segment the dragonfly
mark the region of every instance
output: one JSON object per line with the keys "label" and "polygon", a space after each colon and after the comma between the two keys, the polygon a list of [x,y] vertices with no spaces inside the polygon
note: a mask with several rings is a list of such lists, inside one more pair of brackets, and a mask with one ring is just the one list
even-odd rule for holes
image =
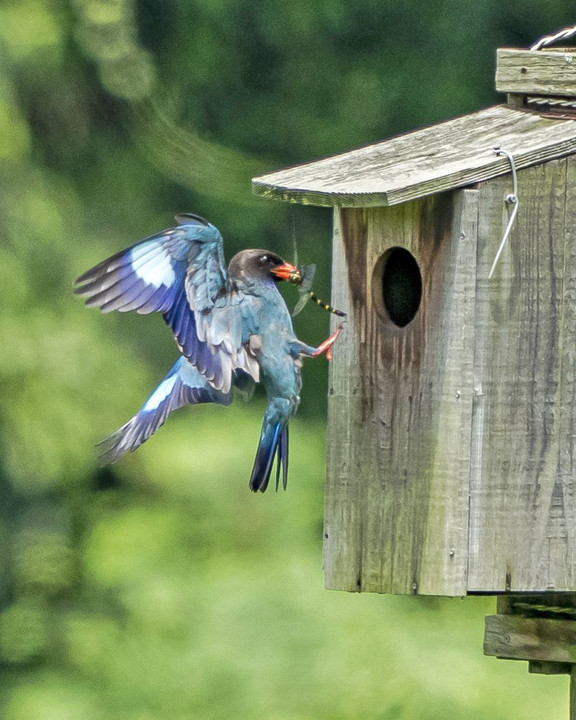
{"label": "dragonfly", "polygon": [[323,301],[312,289],[312,285],[315,274],[316,268],[315,264],[302,265],[291,272],[286,281],[298,287],[300,297],[292,312],[292,316],[298,315],[306,305],[309,300],[311,300],[324,310],[342,318],[346,317],[346,313]]}

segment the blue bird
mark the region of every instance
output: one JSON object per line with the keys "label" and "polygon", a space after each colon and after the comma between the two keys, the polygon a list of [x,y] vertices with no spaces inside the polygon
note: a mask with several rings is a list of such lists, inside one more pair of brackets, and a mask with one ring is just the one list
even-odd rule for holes
{"label": "blue bird", "polygon": [[77,279],[75,292],[86,298],[86,305],[103,311],[135,311],[141,314],[160,312],[173,333],[181,353],[175,364],[134,417],[102,442],[102,461],[111,463],[140,446],[164,423],[171,412],[187,404],[214,403],[230,405],[233,387],[249,398],[256,382],[262,382],[268,396],[258,447],[249,485],[253,492],[266,491],[276,459],[276,489],[282,475],[282,484],[286,489],[288,466],[288,422],[296,412],[300,399],[302,358],[326,353],[327,359],[342,326],[318,347],[309,346],[296,338],[288,309],[276,286],[279,280],[292,280],[300,275],[298,269],[271,252],[260,249],[244,250],[233,257],[227,269],[224,264],[223,241],[218,229],[201,217],[188,213],[176,215],[177,226],[151,236],[95,266]]}

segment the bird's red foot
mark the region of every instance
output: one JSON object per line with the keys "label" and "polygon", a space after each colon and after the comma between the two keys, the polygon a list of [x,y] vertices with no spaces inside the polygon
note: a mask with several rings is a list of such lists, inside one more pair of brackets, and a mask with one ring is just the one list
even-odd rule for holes
{"label": "bird's red foot", "polygon": [[326,354],[326,359],[331,362],[332,358],[332,347],[343,328],[343,324],[339,324],[334,332],[323,342],[318,346],[312,355],[312,357],[316,357],[324,353]]}

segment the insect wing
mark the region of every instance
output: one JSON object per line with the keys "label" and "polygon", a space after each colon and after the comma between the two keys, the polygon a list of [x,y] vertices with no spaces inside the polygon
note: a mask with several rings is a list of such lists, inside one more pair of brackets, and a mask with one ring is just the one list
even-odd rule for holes
{"label": "insect wing", "polygon": [[306,293],[311,290],[316,270],[315,264],[308,265],[303,265],[299,268],[301,275],[301,281],[299,285],[299,291],[302,293]]}
{"label": "insect wing", "polygon": [[310,292],[313,281],[315,275],[316,267],[313,263],[310,265],[304,265],[299,268],[301,276],[301,280],[298,286],[300,297],[292,312],[292,316],[294,317],[300,313],[310,298]]}

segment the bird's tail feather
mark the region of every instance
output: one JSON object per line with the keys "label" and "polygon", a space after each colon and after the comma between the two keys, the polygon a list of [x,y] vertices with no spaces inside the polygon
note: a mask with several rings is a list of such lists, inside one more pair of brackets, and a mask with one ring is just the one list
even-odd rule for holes
{"label": "bird's tail feather", "polygon": [[150,396],[136,415],[116,431],[99,443],[101,463],[106,464],[115,462],[126,453],[133,451],[143,443],[164,423],[171,412],[187,404],[195,404],[211,402],[226,405],[231,402],[231,393],[223,393],[210,386],[208,382],[184,357],[180,357],[167,375]]}
{"label": "bird's tail feather", "polygon": [[276,490],[278,489],[281,475],[283,488],[286,489],[287,483],[288,461],[288,427],[286,423],[281,421],[271,422],[265,414],[260,440],[250,480],[250,489],[254,492],[265,492],[268,486],[275,458],[276,458]]}

